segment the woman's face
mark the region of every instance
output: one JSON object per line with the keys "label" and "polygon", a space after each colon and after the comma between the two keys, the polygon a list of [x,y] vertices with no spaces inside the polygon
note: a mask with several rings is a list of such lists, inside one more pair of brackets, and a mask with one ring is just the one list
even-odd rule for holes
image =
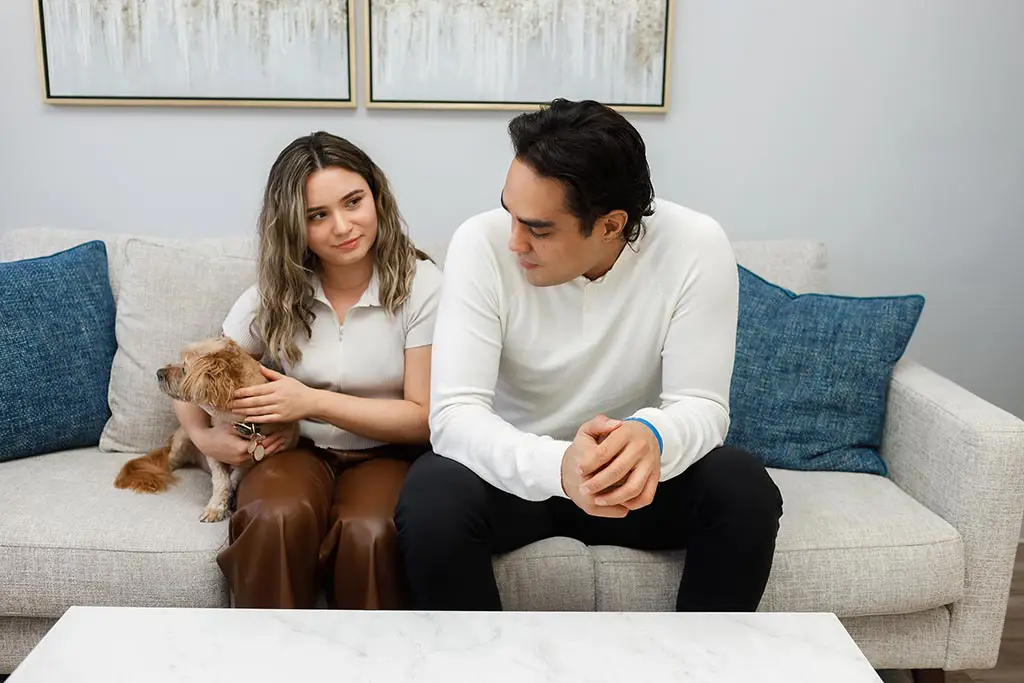
{"label": "woman's face", "polygon": [[332,167],[313,172],[307,179],[305,192],[307,239],[309,249],[318,256],[324,266],[343,267],[358,263],[367,257],[376,239],[378,222],[374,198],[367,183],[361,175],[346,169]]}

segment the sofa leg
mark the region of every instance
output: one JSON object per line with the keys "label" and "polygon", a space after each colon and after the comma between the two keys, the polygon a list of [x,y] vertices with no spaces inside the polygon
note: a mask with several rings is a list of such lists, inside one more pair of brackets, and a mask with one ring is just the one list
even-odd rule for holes
{"label": "sofa leg", "polygon": [[916,669],[912,671],[914,683],[946,683],[945,671],[941,669]]}

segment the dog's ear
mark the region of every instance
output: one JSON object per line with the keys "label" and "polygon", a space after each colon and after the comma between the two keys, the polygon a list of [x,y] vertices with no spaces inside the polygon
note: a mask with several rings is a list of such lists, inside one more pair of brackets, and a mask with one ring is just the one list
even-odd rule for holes
{"label": "dog's ear", "polygon": [[219,351],[194,358],[189,365],[188,370],[181,383],[181,392],[191,403],[210,406],[219,411],[227,412],[238,384],[238,378],[232,354]]}

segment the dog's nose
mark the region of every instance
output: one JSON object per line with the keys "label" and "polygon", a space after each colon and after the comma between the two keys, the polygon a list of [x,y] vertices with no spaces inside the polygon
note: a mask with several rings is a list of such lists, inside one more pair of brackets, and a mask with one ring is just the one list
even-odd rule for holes
{"label": "dog's nose", "polygon": [[163,368],[161,368],[157,370],[156,374],[159,381],[163,381],[166,373],[166,370]]}

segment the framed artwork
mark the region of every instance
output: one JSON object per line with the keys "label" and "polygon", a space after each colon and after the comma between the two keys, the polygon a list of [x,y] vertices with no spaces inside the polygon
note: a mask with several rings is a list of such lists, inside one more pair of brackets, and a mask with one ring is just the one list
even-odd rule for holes
{"label": "framed artwork", "polygon": [[34,0],[44,101],[55,104],[355,107],[355,76],[353,0]]}
{"label": "framed artwork", "polygon": [[364,98],[368,107],[389,108],[499,109],[530,109],[558,97],[596,100],[624,111],[664,112],[668,109],[673,0],[414,0],[365,0],[363,7],[364,39]]}

